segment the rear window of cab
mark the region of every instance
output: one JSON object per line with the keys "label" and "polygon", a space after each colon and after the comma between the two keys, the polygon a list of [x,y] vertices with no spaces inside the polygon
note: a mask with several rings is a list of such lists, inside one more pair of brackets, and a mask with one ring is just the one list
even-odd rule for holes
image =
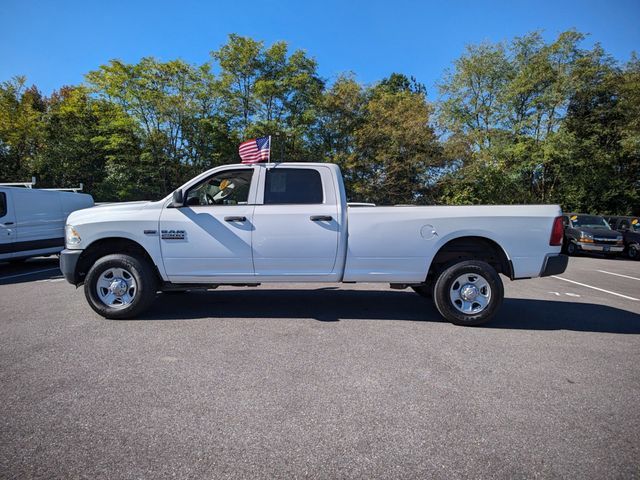
{"label": "rear window of cab", "polygon": [[320,173],[316,169],[294,168],[275,168],[267,170],[266,175],[264,198],[264,204],[319,204],[323,203],[323,191]]}

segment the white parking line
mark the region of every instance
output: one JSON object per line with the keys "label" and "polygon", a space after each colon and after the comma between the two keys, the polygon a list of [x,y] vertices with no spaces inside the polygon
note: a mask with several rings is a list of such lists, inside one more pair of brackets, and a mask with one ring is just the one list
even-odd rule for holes
{"label": "white parking line", "polygon": [[59,270],[59,268],[55,267],[57,268],[52,268],[40,270],[33,271],[20,274],[13,275],[4,277],[0,277],[0,281],[13,278],[40,273],[46,272],[48,271]]}
{"label": "white parking line", "polygon": [[623,298],[634,301],[640,301],[640,299],[624,295],[597,287],[585,284],[575,281],[557,276],[555,275],[551,277],[561,280],[582,286],[584,287],[593,289],[599,291],[617,296]]}
{"label": "white parking line", "polygon": [[630,276],[616,273],[606,271],[602,270],[595,270],[602,273],[618,276],[621,277],[635,280],[640,281],[640,278]]}

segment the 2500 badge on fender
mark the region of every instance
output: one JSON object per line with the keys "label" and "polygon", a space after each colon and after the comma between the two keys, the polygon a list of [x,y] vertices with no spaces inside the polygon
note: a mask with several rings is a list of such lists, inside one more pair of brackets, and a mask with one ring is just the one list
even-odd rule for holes
{"label": "2500 badge on fender", "polygon": [[270,163],[219,167],[200,174],[159,202],[116,204],[72,213],[68,219],[66,247],[61,256],[61,268],[67,280],[74,285],[84,284],[86,298],[94,310],[106,318],[133,318],[151,305],[157,292],[223,285],[252,285],[269,282],[385,282],[396,288],[409,288],[432,300],[441,316],[459,325],[477,325],[488,321],[498,310],[504,297],[501,275],[513,280],[563,273],[568,258],[560,253],[563,237],[562,213],[558,205],[506,206],[396,206],[380,207],[370,204],[347,204],[341,172],[336,165],[320,163]]}

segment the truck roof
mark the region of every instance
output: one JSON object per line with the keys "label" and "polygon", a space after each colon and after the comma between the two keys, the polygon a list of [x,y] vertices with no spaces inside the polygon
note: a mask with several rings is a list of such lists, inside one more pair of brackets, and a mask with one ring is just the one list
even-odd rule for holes
{"label": "truck roof", "polygon": [[259,163],[245,164],[242,163],[225,165],[226,166],[241,166],[245,167],[248,166],[262,166],[267,167],[288,166],[313,166],[311,167],[321,166],[334,168],[338,168],[336,164],[324,162],[257,162]]}

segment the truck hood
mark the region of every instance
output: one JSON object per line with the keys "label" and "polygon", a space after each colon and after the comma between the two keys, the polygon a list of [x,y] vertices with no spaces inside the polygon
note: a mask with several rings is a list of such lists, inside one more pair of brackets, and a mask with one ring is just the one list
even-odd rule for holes
{"label": "truck hood", "polygon": [[122,207],[121,209],[127,210],[131,208],[128,208],[136,205],[141,206],[152,202],[144,200],[142,201],[118,202],[114,202],[100,203],[95,204],[95,207],[111,207],[109,208],[118,207]]}
{"label": "truck hood", "polygon": [[94,222],[120,215],[125,217],[130,214],[143,210],[159,206],[162,202],[138,201],[133,202],[128,202],[100,204],[93,207],[72,212],[67,219],[67,224],[76,225]]}
{"label": "truck hood", "polygon": [[617,231],[595,228],[581,227],[577,230],[587,233],[591,234],[594,236],[605,238],[610,238],[615,239],[620,235]]}

